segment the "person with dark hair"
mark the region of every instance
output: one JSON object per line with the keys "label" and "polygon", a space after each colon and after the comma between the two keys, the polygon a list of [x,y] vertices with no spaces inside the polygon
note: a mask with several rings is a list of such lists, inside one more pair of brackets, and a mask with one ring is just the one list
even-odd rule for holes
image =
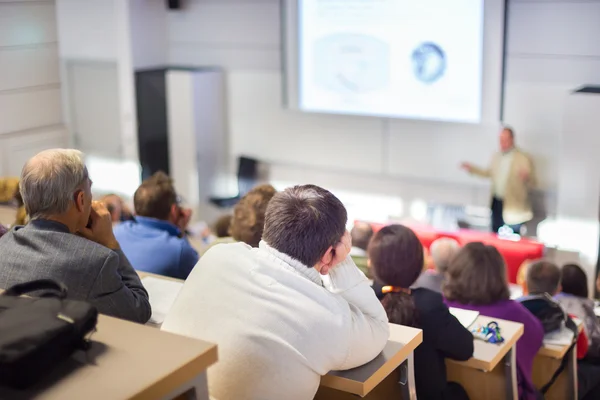
{"label": "person with dark hair", "polygon": [[138,270],[181,279],[186,279],[192,269],[196,264],[199,258],[198,254],[187,239],[185,232],[191,218],[191,210],[182,207],[172,181],[164,172],[158,172],[140,184],[134,195],[134,205],[136,217],[132,220],[124,222],[115,227],[115,235],[125,253],[134,267]]}
{"label": "person with dark hair", "polygon": [[[549,261],[540,260],[530,264],[527,269],[527,290],[523,292],[527,295],[518,300],[526,305],[528,300],[533,300],[539,303],[535,307],[538,311],[541,310],[539,302],[541,300],[553,301],[545,297],[556,295],[561,289],[561,269],[555,264]],[[577,350],[578,366],[577,370],[578,378],[578,398],[587,400],[598,399],[600,394],[600,367],[587,362],[586,358],[590,348],[590,341],[587,335],[587,331],[585,327],[583,332],[579,333],[577,340]],[[578,316],[571,312],[572,307],[569,303],[569,307],[563,307],[564,311],[569,314],[569,318]]]}
{"label": "person with dark hair", "polygon": [[442,287],[442,292],[448,306],[478,311],[485,316],[513,321],[524,324],[524,334],[517,342],[517,349],[516,353],[519,399],[537,399],[539,394],[532,382],[532,367],[534,358],[542,344],[544,332],[540,321],[521,304],[510,299],[505,263],[501,255],[495,247],[478,242],[473,242],[464,246],[453,259],[448,268],[445,282]]}
{"label": "person with dark hair", "polygon": [[491,204],[492,222],[491,230],[496,233],[505,224],[511,226],[516,233],[520,233],[521,225],[534,217],[529,196],[530,189],[535,186],[534,164],[530,156],[515,146],[515,134],[512,128],[504,127],[499,135],[500,151],[493,156],[490,166],[486,168],[481,168],[466,162],[461,163],[461,168],[473,175],[491,179],[492,183]]}
{"label": "person with dark hair", "polygon": [[584,324],[584,329],[589,341],[588,353],[586,358],[592,360],[600,362],[600,324],[594,312],[594,301],[588,298],[588,285],[587,276],[581,267],[575,264],[567,264],[562,267],[562,277],[560,283],[562,290],[554,297],[568,313],[573,315],[582,320]]}
{"label": "person with dark hair", "polygon": [[350,234],[346,231],[347,213],[342,203],[329,191],[313,185],[291,187],[276,194],[270,201],[266,210],[263,239],[256,249],[245,243],[219,244],[209,249],[187,279],[162,326],[163,330],[219,343],[219,362],[209,369],[208,382],[211,395],[220,399],[252,400],[313,399],[322,377],[330,371],[350,369],[368,362],[377,356],[387,343],[389,328],[385,311],[375,296],[365,276],[355,265],[349,255],[351,244]]}
{"label": "person with dark hair", "polygon": [[350,254],[358,268],[370,278],[372,277],[367,260],[367,248],[374,232],[370,224],[365,222],[357,221],[351,230],[352,246]]}
{"label": "person with dark hair", "polygon": [[229,231],[234,240],[243,242],[253,247],[258,247],[259,243],[262,238],[265,220],[265,213],[269,202],[277,192],[275,188],[269,184],[264,184],[255,187],[242,197],[238,204],[234,208],[233,215]]}
{"label": "person with dark hair", "polygon": [[410,288],[419,276],[423,267],[424,259],[423,247],[413,230],[401,225],[391,225],[383,228],[373,236],[368,249],[369,260],[375,276],[373,288],[381,299],[391,323],[412,326],[423,330],[423,342],[415,351],[414,366],[417,397],[427,399],[468,399],[468,395],[460,385],[446,380],[445,358],[465,361],[472,356],[474,347],[473,336],[449,311],[440,294],[425,288]]}
{"label": "person with dark hair", "polygon": [[527,268],[526,283],[528,294],[542,294],[546,293],[552,296],[556,294],[559,291],[561,278],[561,271],[554,263],[544,260],[540,260],[530,264]]}

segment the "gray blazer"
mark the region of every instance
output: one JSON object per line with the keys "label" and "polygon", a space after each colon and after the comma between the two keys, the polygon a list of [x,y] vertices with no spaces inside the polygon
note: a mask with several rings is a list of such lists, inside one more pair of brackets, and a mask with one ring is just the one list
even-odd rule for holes
{"label": "gray blazer", "polygon": [[15,284],[43,278],[54,279],[67,285],[69,298],[88,301],[96,307],[100,313],[136,322],[145,323],[150,319],[151,312],[148,295],[137,274],[121,250],[114,251],[96,243],[71,233],[65,225],[50,220],[34,220],[25,226],[12,229],[0,239],[0,288],[5,289]]}

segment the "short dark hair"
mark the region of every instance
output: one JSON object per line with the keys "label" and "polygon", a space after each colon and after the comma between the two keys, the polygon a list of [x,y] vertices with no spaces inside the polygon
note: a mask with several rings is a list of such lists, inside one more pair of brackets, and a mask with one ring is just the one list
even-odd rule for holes
{"label": "short dark hair", "polygon": [[580,297],[587,298],[588,296],[588,292],[587,275],[581,267],[575,264],[567,264],[562,267],[562,275],[561,284],[563,293],[569,294]]}
{"label": "short dark hair", "polygon": [[159,171],[144,181],[136,191],[134,195],[134,205],[135,211],[138,216],[154,218],[161,220],[168,220],[172,207],[177,201],[178,197],[173,184],[173,180],[163,172]]}
{"label": "short dark hair", "polygon": [[513,128],[508,126],[504,126],[503,129],[503,130],[508,131],[512,139],[516,138],[515,137],[514,129]]}
{"label": "short dark hair", "polygon": [[263,184],[255,187],[244,196],[234,208],[233,216],[231,222],[230,231],[231,235],[235,240],[244,242],[253,247],[258,247],[260,241],[263,233],[265,220],[265,212],[270,201],[276,193],[276,189],[271,185],[267,184]]}
{"label": "short dark hair", "polygon": [[353,227],[351,231],[352,245],[361,249],[366,250],[372,237],[374,233],[371,225],[365,222],[356,222]]}
{"label": "short dark hair", "polygon": [[558,266],[550,261],[541,260],[530,264],[527,270],[527,288],[530,294],[541,294],[546,293],[552,296],[557,293],[561,278],[561,272]]}
{"label": "short dark hair", "polygon": [[457,254],[450,263],[446,272],[446,279],[442,286],[443,295],[450,301],[456,301],[463,304],[484,305],[492,304],[502,300],[510,299],[510,294],[507,280],[505,263],[501,255],[495,247],[478,242],[473,242],[465,245]]}
{"label": "short dark hair", "polygon": [[339,199],[330,192],[320,187],[313,185],[302,185],[289,188],[276,194],[270,201],[266,211],[263,238],[268,244],[277,250],[288,255],[309,267],[313,267],[323,256],[330,246],[335,246],[342,238],[346,229],[347,215],[346,209]]}

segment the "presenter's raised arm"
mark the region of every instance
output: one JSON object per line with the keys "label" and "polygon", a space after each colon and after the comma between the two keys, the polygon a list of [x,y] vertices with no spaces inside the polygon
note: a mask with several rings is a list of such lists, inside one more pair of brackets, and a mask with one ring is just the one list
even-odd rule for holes
{"label": "presenter's raised arm", "polygon": [[461,162],[461,169],[462,169],[473,175],[474,175],[486,178],[490,178],[491,176],[491,167],[485,168],[481,168],[467,162],[463,162],[462,164]]}

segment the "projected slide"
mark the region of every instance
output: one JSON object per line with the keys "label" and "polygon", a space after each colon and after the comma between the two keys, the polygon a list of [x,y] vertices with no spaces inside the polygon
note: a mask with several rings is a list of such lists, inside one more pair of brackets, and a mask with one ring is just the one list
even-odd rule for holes
{"label": "projected slide", "polygon": [[309,111],[477,123],[481,118],[483,17],[483,0],[300,0],[298,4],[298,42],[299,56],[298,75],[299,108]]}

